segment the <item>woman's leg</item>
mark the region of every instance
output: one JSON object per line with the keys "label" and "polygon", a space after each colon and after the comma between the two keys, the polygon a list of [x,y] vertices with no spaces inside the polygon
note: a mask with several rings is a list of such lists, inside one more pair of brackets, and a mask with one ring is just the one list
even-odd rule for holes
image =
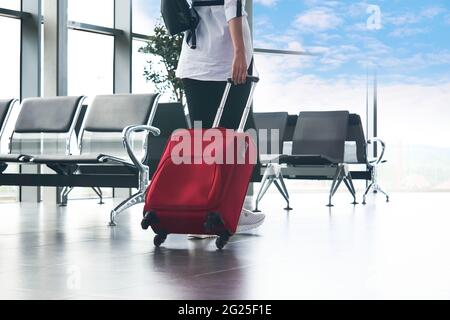
{"label": "woman's leg", "polygon": [[[192,122],[197,121],[202,121],[202,127],[206,129],[212,127],[216,114],[224,93],[226,82],[212,81],[202,81],[190,79],[182,79],[186,95],[190,117]],[[221,127],[232,129],[238,129],[250,91],[250,85],[233,86],[231,90],[226,104],[221,123]],[[246,129],[255,128],[252,111],[247,122]]]}
{"label": "woman's leg", "polygon": [[182,79],[186,96],[190,116],[192,123],[202,121],[202,128],[206,129],[212,127],[217,111],[223,95],[226,83],[224,82],[202,81],[190,79]]}

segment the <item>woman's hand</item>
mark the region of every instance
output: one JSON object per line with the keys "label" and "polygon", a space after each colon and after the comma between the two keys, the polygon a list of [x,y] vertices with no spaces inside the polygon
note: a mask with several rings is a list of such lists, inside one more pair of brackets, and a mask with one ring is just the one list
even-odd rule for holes
{"label": "woman's hand", "polygon": [[248,68],[245,51],[246,52],[244,41],[243,32],[242,21],[242,17],[237,17],[229,21],[229,28],[232,40],[234,51],[234,55],[232,69],[232,79],[235,84],[244,84],[247,78]]}
{"label": "woman's hand", "polygon": [[233,63],[232,68],[232,79],[235,84],[243,84],[247,81],[248,68],[246,59],[245,50],[241,51],[236,51],[234,55]]}

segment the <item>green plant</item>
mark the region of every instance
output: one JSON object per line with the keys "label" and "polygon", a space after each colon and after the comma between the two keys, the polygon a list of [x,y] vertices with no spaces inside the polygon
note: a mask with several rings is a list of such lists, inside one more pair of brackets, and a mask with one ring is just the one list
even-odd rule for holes
{"label": "green plant", "polygon": [[[183,35],[171,36],[162,24],[155,25],[154,34],[149,37],[147,44],[139,49],[139,52],[155,56],[159,59],[149,59],[143,74],[147,80],[153,82],[159,91],[163,93],[170,89],[173,93],[173,97],[179,102],[182,102],[184,90],[180,80],[176,78],[176,70],[178,66],[183,40]],[[160,68],[159,64],[164,64],[164,68]]]}

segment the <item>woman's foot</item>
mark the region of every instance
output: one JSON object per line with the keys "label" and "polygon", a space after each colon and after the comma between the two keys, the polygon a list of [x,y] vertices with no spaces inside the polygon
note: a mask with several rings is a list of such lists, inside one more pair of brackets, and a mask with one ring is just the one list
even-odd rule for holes
{"label": "woman's foot", "polygon": [[266,217],[265,214],[256,214],[249,210],[243,208],[242,212],[238,226],[237,231],[237,233],[241,233],[250,231],[259,227],[264,223]]}
{"label": "woman's foot", "polygon": [[213,239],[218,237],[215,235],[200,235],[190,234],[189,236],[188,234],[188,239],[191,240],[198,240]]}
{"label": "woman's foot", "polygon": [[[243,208],[236,233],[243,233],[255,229],[259,227],[264,223],[265,219],[265,214],[256,214],[249,210]],[[218,236],[212,235],[194,235],[192,234],[187,236],[191,240],[202,240],[215,238]]]}

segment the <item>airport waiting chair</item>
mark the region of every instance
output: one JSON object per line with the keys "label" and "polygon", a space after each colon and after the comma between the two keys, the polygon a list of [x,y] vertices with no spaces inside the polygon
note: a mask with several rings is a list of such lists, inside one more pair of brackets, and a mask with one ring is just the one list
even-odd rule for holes
{"label": "airport waiting chair", "polygon": [[0,138],[3,134],[10,115],[12,111],[13,107],[17,101],[16,99],[0,99]]}
{"label": "airport waiting chair", "polygon": [[[366,165],[366,171],[352,171],[352,175],[353,179],[357,179],[366,180],[368,183],[363,199],[363,204],[366,205],[367,196],[372,189],[374,193],[381,193],[386,197],[386,201],[389,202],[391,197],[380,187],[378,180],[378,171],[380,166],[386,162],[384,159],[386,148],[385,142],[379,138],[375,138],[367,140],[364,131],[362,121],[360,116],[356,114],[350,114],[349,119],[349,123],[347,139],[347,143],[352,142],[356,144],[356,152],[350,152],[351,156],[346,156],[346,163],[351,165],[353,164]],[[375,144],[381,145],[381,151],[378,157],[373,159],[369,158],[369,148]]]}
{"label": "airport waiting chair", "polygon": [[259,141],[259,147],[261,160],[264,161],[267,156],[275,155],[278,156],[282,154],[283,148],[283,142],[285,137],[289,115],[287,112],[274,112],[270,113],[254,113],[254,119],[256,127],[258,131]]}
{"label": "airport waiting chair", "polygon": [[[40,186],[65,187],[66,193],[72,188],[77,187],[106,188],[137,188],[138,192],[111,211],[111,218],[110,225],[115,225],[116,216],[130,207],[144,200],[144,195],[150,179],[149,169],[142,160],[146,158],[145,146],[147,133],[157,135],[160,131],[150,125],[156,114],[159,94],[145,94],[143,95],[117,95],[97,96],[90,105],[84,118],[78,139],[78,154],[68,152],[72,149],[73,133],[78,122],[73,115],[69,113],[63,102],[74,98],[52,98],[57,100],[36,99],[24,102],[15,130],[12,154],[0,157],[0,163],[15,163],[31,165],[44,165],[53,170],[56,174],[0,174],[0,185],[23,186]],[[20,152],[25,141],[25,133],[31,133],[35,135],[32,139],[41,141],[44,125],[49,127],[44,131],[49,131],[53,134],[60,134],[60,130],[64,129],[64,142],[59,141],[53,148],[65,148],[66,153],[42,153],[37,154]],[[78,99],[75,115],[81,108],[81,98]],[[142,158],[137,154],[138,150],[143,153]],[[34,113],[27,113],[28,108]],[[31,109],[31,103],[36,107]]]}
{"label": "airport waiting chair", "polygon": [[148,137],[147,147],[149,151],[145,160],[144,161],[149,168],[150,176],[151,178],[156,171],[163,153],[169,140],[174,132],[179,129],[189,129],[189,122],[185,112],[184,106],[180,103],[160,103],[153,122],[153,125],[160,130],[160,135],[156,136],[152,135]]}
{"label": "airport waiting chair", "polygon": [[[46,165],[60,175],[76,177],[85,175],[99,179],[110,177],[117,181],[121,175],[138,175],[138,185],[128,187],[139,189],[136,193],[124,201],[111,211],[110,218],[110,226],[116,226],[115,220],[120,213],[145,200],[145,192],[150,180],[149,168],[142,162],[146,157],[146,142],[148,134],[159,135],[160,131],[151,126],[156,114],[159,98],[159,94],[125,94],[121,95],[104,95],[95,97],[88,109],[80,131],[79,143],[80,155],[75,155],[63,157],[39,156],[33,158],[32,163]],[[98,195],[102,197],[101,189],[103,181],[93,182],[91,186],[98,191]],[[67,185],[61,197],[65,197],[77,185]],[[107,186],[120,188],[125,186],[112,182]]]}
{"label": "airport waiting chair", "polygon": [[[259,149],[258,147],[260,163],[259,173],[261,176],[261,171],[266,171],[270,163],[278,158],[283,152],[283,144],[286,134],[289,116],[288,112],[275,112],[271,113],[255,113],[254,118],[255,124],[258,131],[259,141]],[[280,191],[280,192],[285,198],[288,203],[289,201],[289,194],[286,188],[286,192],[282,191],[282,187],[280,183],[284,183],[282,176],[279,183],[276,179],[272,181]],[[258,205],[264,194],[260,193],[257,199]],[[266,178],[263,172],[263,184]],[[254,212],[260,212],[258,207]]]}
{"label": "airport waiting chair", "polygon": [[67,155],[71,154],[72,150],[76,150],[76,142],[75,127],[81,108],[84,97],[80,96],[74,97],[36,98],[25,99],[22,103],[19,114],[9,142],[9,154],[0,154],[0,163],[5,171],[9,164],[29,164],[33,157],[42,153],[54,155]]}
{"label": "airport waiting chair", "polygon": [[283,142],[292,142],[293,140],[294,135],[298,120],[299,115],[289,115],[288,117],[286,130],[285,133],[284,137]]}
{"label": "airport waiting chair", "polygon": [[328,206],[332,207],[332,199],[335,194],[342,183],[345,184],[352,195],[354,200],[353,204],[356,204],[356,193],[349,167],[344,161],[345,144],[348,132],[349,116],[349,111],[333,111],[329,112],[303,112],[299,115],[295,131],[293,136],[292,155],[283,154],[270,162],[266,167],[261,187],[256,202],[256,211],[258,211],[260,202],[270,186],[274,183],[287,202],[286,210],[291,210],[289,199],[289,194],[285,183],[284,178],[304,180],[332,180]]}
{"label": "airport waiting chair", "polygon": [[[0,99],[0,142],[3,141],[4,136],[6,133],[6,129],[8,122],[9,119],[14,106],[17,102],[17,100],[15,99]],[[0,164],[0,173],[2,169],[1,165]],[[1,150],[1,145],[0,147],[0,152]]]}

